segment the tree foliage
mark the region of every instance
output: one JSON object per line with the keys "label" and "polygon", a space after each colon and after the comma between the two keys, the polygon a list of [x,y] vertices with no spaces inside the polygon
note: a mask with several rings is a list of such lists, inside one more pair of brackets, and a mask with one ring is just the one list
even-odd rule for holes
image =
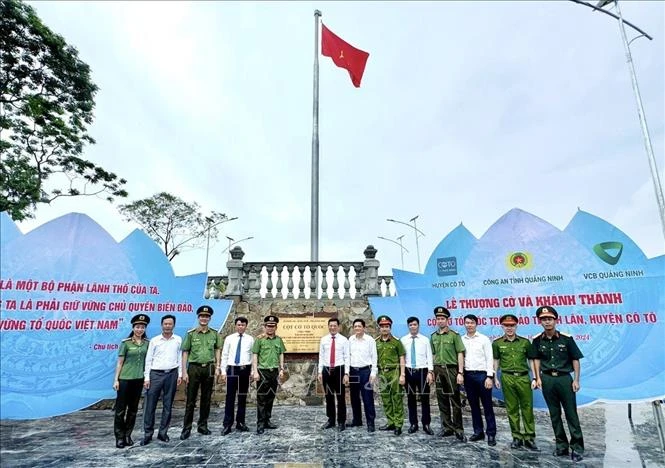
{"label": "tree foliage", "polygon": [[79,58],[77,50],[43,24],[32,8],[17,0],[0,0],[0,211],[7,211],[14,220],[21,220],[32,216],[37,203],[49,203],[60,197],[103,194],[110,202],[115,197],[126,197],[127,193],[123,187],[127,181],[83,158],[82,154],[86,145],[96,143],[86,130],[94,118],[95,95],[98,89],[91,79],[89,66]]}
{"label": "tree foliage", "polygon": [[207,239],[209,231],[210,238],[216,238],[218,234],[218,224],[227,219],[227,215],[213,211],[207,216],[203,215],[197,202],[189,203],[169,193],[161,192],[151,197],[120,206],[119,211],[127,220],[138,223],[148,235],[163,248],[165,254],[170,261],[185,249],[189,248],[200,247]]}

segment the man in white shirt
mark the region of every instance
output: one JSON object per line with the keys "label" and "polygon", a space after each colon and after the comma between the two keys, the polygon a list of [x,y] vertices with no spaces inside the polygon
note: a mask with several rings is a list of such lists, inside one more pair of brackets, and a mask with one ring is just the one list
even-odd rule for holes
{"label": "man in white shirt", "polygon": [[172,333],[177,319],[172,315],[164,315],[161,320],[162,333],[150,340],[146,356],[144,372],[144,386],[147,390],[144,405],[144,436],[139,445],[146,445],[150,443],[154,432],[155,412],[158,400],[162,394],[163,409],[157,438],[165,443],[169,441],[168,431],[170,424],[173,401],[177,387],[182,383],[181,354],[182,338]]}
{"label": "man in white shirt", "polygon": [[354,335],[349,337],[350,373],[350,395],[353,418],[351,426],[362,426],[361,397],[367,424],[368,432],[375,432],[375,411],[373,386],[376,380],[377,370],[377,352],[375,339],[365,334],[366,322],[359,318],[354,320],[353,325]]}
{"label": "man in white shirt", "polygon": [[407,433],[412,434],[418,431],[417,397],[420,395],[423,431],[430,436],[434,434],[430,426],[431,421],[430,404],[430,385],[434,380],[432,351],[429,339],[423,335],[419,333],[419,319],[414,316],[407,318],[409,333],[400,339],[406,351],[405,359],[406,367],[406,376],[407,404],[410,426]]}
{"label": "man in white shirt", "polygon": [[492,344],[487,336],[477,332],[478,317],[472,314],[467,314],[464,318],[465,326],[467,333],[461,337],[465,348],[464,375],[464,386],[471,409],[474,433],[468,440],[473,441],[483,440],[485,436],[480,408],[480,403],[482,402],[487,428],[486,432],[488,445],[495,447],[496,425],[492,399],[492,388],[494,384],[494,373]]}
{"label": "man in white shirt", "polygon": [[237,317],[235,321],[236,332],[226,337],[223,347],[220,367],[222,380],[227,386],[222,435],[227,435],[231,432],[234,419],[234,410],[236,395],[238,400],[238,408],[235,418],[237,431],[245,432],[249,430],[245,423],[246,404],[249,387],[252,361],[252,347],[254,343],[254,338],[246,332],[248,319],[244,317]]}
{"label": "man in white shirt", "polygon": [[[328,320],[328,328],[330,333],[321,338],[320,344],[318,370],[318,380],[322,383],[325,393],[327,422],[322,429],[327,429],[335,427],[335,419],[337,415],[338,431],[344,431],[346,427],[346,413],[345,390],[349,380],[349,348],[347,338],[339,334],[339,320],[334,317]],[[335,400],[337,400],[337,412],[335,406]]]}

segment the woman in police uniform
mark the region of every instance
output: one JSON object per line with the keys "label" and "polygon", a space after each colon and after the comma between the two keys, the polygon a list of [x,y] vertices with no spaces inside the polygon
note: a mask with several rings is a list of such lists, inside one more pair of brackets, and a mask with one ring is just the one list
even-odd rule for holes
{"label": "woman in police uniform", "polygon": [[114,430],[117,448],[134,445],[131,436],[134,427],[140,398],[143,387],[144,377],[144,367],[149,341],[145,331],[151,319],[146,315],[140,314],[131,318],[132,330],[128,337],[121,342],[118,354],[118,359],[115,372],[113,387],[117,392],[115,407]]}

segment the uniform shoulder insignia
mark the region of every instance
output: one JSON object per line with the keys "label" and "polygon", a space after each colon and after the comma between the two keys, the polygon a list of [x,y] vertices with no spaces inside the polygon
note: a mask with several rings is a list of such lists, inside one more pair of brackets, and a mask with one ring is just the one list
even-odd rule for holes
{"label": "uniform shoulder insignia", "polygon": [[131,339],[133,338],[129,337],[122,340],[122,342],[125,342],[133,340]]}
{"label": "uniform shoulder insignia", "polygon": [[376,342],[377,341],[378,342],[381,338],[380,334],[379,336],[378,336],[374,338]]}
{"label": "uniform shoulder insignia", "polygon": [[493,340],[492,342],[497,342],[502,339],[503,339],[503,336],[499,337]]}
{"label": "uniform shoulder insignia", "polygon": [[208,329],[214,333],[218,333],[218,331],[216,329],[208,327],[210,328]]}
{"label": "uniform shoulder insignia", "polygon": [[460,334],[454,330],[450,329],[449,328],[449,333],[455,334],[457,334],[455,335]]}
{"label": "uniform shoulder insignia", "polygon": [[542,334],[542,332],[539,333],[535,335],[534,335],[532,339],[540,338]]}
{"label": "uniform shoulder insignia", "polygon": [[528,341],[529,340],[525,337],[518,335],[515,336],[519,339],[526,340]]}
{"label": "uniform shoulder insignia", "polygon": [[572,335],[571,334],[559,331],[559,334],[566,337],[571,338],[572,338]]}
{"label": "uniform shoulder insignia", "polygon": [[429,336],[434,336],[439,332],[435,331]]}
{"label": "uniform shoulder insignia", "polygon": [[195,328],[193,328],[187,331],[187,333],[191,333],[196,331],[197,330],[196,326]]}

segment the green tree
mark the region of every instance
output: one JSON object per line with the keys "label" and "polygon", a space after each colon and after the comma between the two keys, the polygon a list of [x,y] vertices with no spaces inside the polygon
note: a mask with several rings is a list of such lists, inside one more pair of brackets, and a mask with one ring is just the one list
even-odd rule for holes
{"label": "green tree", "polygon": [[32,8],[17,0],[0,0],[0,211],[7,211],[15,221],[33,217],[37,203],[49,203],[62,196],[103,195],[111,202],[116,197],[126,197],[125,180],[81,157],[85,146],[96,143],[86,130],[94,118],[94,98],[98,88],[91,80],[89,65],[79,59],[77,50],[43,24]]}
{"label": "green tree", "polygon": [[206,217],[200,210],[200,206],[195,202],[189,203],[169,193],[162,192],[145,199],[138,200],[131,203],[119,206],[119,211],[129,221],[135,222],[141,226],[148,236],[161,245],[169,261],[185,249],[200,247],[208,237],[216,238],[218,234],[218,225],[228,219],[226,215],[213,211]]}

